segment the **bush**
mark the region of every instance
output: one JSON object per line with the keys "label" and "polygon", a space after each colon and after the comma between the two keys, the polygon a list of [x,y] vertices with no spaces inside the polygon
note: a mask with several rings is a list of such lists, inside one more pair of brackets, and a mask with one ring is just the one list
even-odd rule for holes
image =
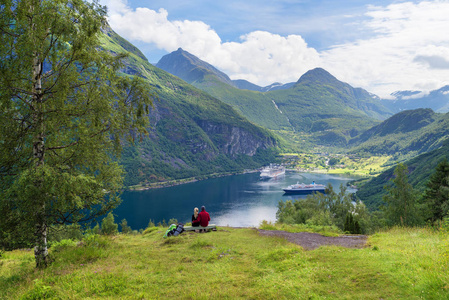
{"label": "bush", "polygon": [[[276,216],[279,223],[288,224],[305,224],[313,226],[335,226],[342,230],[348,231],[355,234],[355,222],[359,223],[357,229],[358,233],[367,232],[370,222],[370,218],[365,206],[359,201],[354,201],[351,194],[347,194],[345,186],[341,185],[339,194],[333,190],[332,186],[328,185],[326,189],[326,194],[319,193],[308,195],[306,199],[279,201]],[[348,218],[352,220],[349,222]]]}
{"label": "bush", "polygon": [[101,234],[100,224],[98,223],[96,223],[96,224],[93,229],[93,231],[92,229],[93,234],[99,234],[97,235]]}
{"label": "bush", "polygon": [[121,232],[124,234],[127,234],[132,233],[132,230],[130,226],[128,226],[127,221],[126,219],[123,219],[120,224],[121,228]]}
{"label": "bush", "polygon": [[155,227],[155,223],[154,222],[152,219],[150,219],[147,227]]}
{"label": "bush", "polygon": [[264,220],[260,223],[259,228],[259,229],[266,230],[277,230],[276,225],[270,222],[266,222],[268,221]]}
{"label": "bush", "polygon": [[118,226],[114,221],[114,217],[111,211],[103,220],[101,226],[101,233],[107,235],[113,235],[117,233],[118,231]]}
{"label": "bush", "polygon": [[50,244],[55,242],[59,242],[63,240],[81,240],[83,237],[83,230],[81,229],[81,225],[77,224],[73,224],[71,225],[62,225],[51,227],[49,231],[48,240]]}
{"label": "bush", "polygon": [[54,242],[51,247],[52,250],[55,251],[59,251],[67,247],[72,247],[77,245],[77,242],[73,240],[69,239],[65,239],[58,242]]}
{"label": "bush", "polygon": [[177,225],[178,224],[178,220],[175,218],[171,218],[170,220],[169,218],[168,225],[174,224]]}

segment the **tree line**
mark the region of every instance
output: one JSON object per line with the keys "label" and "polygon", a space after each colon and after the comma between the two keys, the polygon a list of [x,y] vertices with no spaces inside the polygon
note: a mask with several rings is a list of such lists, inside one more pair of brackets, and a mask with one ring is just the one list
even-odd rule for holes
{"label": "tree line", "polygon": [[396,166],[390,185],[384,185],[387,193],[383,198],[384,203],[378,211],[369,211],[360,199],[356,199],[353,194],[348,194],[345,186],[341,185],[339,194],[335,191],[331,185],[327,186],[325,194],[319,193],[308,195],[305,200],[300,199],[293,201],[280,201],[278,205],[277,218],[279,223],[294,224],[306,224],[324,226],[334,226],[345,232],[358,234],[363,233],[371,233],[383,227],[398,226],[422,226],[426,225],[437,226],[441,224],[445,218],[449,218],[449,163],[445,158],[438,165],[428,181],[424,193],[419,193],[408,181],[408,167],[401,163]]}

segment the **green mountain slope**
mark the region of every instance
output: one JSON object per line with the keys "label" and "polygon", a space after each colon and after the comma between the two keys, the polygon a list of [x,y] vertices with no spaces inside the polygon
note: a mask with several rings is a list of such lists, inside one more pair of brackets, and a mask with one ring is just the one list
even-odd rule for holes
{"label": "green mountain slope", "polygon": [[[404,163],[409,168],[409,183],[419,191],[424,191],[426,182],[429,180],[431,174],[434,172],[436,167],[444,158],[449,159],[449,139],[447,139],[441,148],[434,150],[418,156]],[[356,192],[358,198],[362,200],[368,208],[374,210],[379,208],[383,204],[382,197],[386,192],[383,187],[389,183],[389,180],[393,178],[394,166],[379,175],[373,178]]]}
{"label": "green mountain slope", "polygon": [[[191,54],[181,56],[179,50],[165,56],[157,65],[189,82],[195,86],[232,106],[251,121],[259,125],[272,130],[283,130],[305,134],[315,143],[330,146],[345,146],[348,140],[375,125],[381,120],[390,115],[389,111],[382,105],[378,99],[361,89],[354,89],[349,85],[339,81],[323,69],[314,69],[303,75],[293,87],[264,93],[238,89],[224,79],[221,72],[217,73],[213,67],[197,58],[193,59]],[[197,76],[197,71],[188,71],[202,69],[202,76]]]}
{"label": "green mountain slope", "polygon": [[378,120],[388,115],[388,111],[374,98],[367,92],[362,89],[356,89],[345,83],[339,81],[325,70],[318,68],[305,73],[291,89],[281,90],[266,93],[275,102],[280,110],[288,117],[293,127],[298,131],[303,131],[313,133],[317,143],[324,145],[336,145],[345,146],[348,139],[355,136],[379,122]]}
{"label": "green mountain slope", "polygon": [[351,152],[356,153],[365,153],[379,155],[395,155],[399,157],[406,156],[411,157],[439,148],[442,144],[449,136],[449,113],[445,114],[434,113],[431,109],[415,109],[401,112],[368,130],[355,139],[351,140],[349,144],[352,148]]}
{"label": "green mountain slope", "polygon": [[201,60],[181,48],[163,57],[156,65],[156,66],[182,79],[200,89],[230,105],[249,120],[254,123],[272,130],[293,130],[287,118],[278,111],[272,101],[262,93],[254,91],[240,89],[236,87],[234,83],[228,76],[211,65]]}
{"label": "green mountain slope", "polygon": [[150,64],[136,48],[116,34],[109,27],[102,38],[104,49],[115,53],[126,52],[130,54],[125,63],[126,67],[122,70],[127,74],[141,74],[152,87],[157,95],[153,109],[150,114],[149,138],[144,139],[135,145],[127,145],[124,149],[122,162],[127,172],[126,179],[126,185],[171,179],[176,179],[209,174],[234,171],[258,167],[272,159],[277,141],[269,132],[249,122],[228,105],[186,83],[178,78]]}

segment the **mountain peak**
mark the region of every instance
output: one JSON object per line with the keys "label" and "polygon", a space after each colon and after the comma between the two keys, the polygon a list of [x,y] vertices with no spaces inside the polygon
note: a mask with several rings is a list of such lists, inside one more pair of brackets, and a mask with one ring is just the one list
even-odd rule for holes
{"label": "mountain peak", "polygon": [[221,81],[234,87],[234,85],[230,78],[224,73],[220,71],[208,63],[200,59],[179,47],[177,50],[162,57],[155,66],[166,71],[184,80],[189,83],[192,83],[203,80],[206,75],[213,75]]}
{"label": "mountain peak", "polygon": [[322,68],[316,68],[311,70],[310,70],[303,74],[297,82],[297,84],[304,83],[313,83],[328,84],[332,84],[339,83],[341,82],[327,71]]}

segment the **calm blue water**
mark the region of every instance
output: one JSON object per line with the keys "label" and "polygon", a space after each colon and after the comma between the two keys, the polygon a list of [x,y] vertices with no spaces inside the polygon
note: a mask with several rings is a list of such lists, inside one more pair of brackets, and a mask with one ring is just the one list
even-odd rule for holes
{"label": "calm blue water", "polygon": [[277,202],[292,199],[305,198],[305,195],[284,195],[282,189],[297,182],[310,183],[314,181],[321,184],[331,183],[336,191],[341,185],[355,178],[346,176],[310,173],[288,172],[279,178],[266,181],[259,181],[259,173],[252,173],[211,179],[172,187],[135,192],[126,192],[122,195],[123,203],[114,210],[116,224],[125,218],[132,229],[146,228],[150,219],[156,223],[175,218],[180,222],[186,223],[190,222],[194,207],[200,208],[203,204],[211,216],[211,222],[220,226],[247,227],[252,226],[258,226],[262,220],[276,221]]}

